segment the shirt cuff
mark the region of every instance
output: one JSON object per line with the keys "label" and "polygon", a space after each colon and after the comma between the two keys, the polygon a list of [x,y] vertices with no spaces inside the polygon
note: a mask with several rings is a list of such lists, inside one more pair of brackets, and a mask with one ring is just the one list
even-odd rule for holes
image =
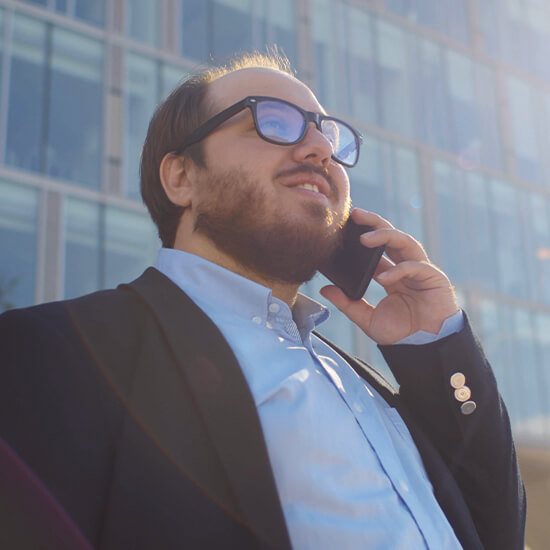
{"label": "shirt cuff", "polygon": [[434,342],[452,334],[461,331],[464,326],[464,318],[462,310],[460,310],[448,318],[444,321],[438,334],[434,334],[423,330],[418,331],[397,342],[392,345],[403,344],[421,345]]}

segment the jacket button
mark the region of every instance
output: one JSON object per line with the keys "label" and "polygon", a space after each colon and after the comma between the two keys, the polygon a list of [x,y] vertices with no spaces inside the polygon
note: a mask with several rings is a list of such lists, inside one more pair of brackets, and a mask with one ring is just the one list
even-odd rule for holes
{"label": "jacket button", "polygon": [[464,374],[460,372],[455,372],[450,378],[450,384],[453,388],[457,389],[463,387],[466,381]]}
{"label": "jacket button", "polygon": [[460,402],[465,402],[469,400],[471,396],[471,391],[469,387],[467,386],[463,386],[463,387],[455,389],[454,394],[456,400]]}
{"label": "jacket button", "polygon": [[475,402],[473,401],[465,401],[461,406],[461,413],[464,415],[468,415],[472,414],[475,410],[477,406]]}

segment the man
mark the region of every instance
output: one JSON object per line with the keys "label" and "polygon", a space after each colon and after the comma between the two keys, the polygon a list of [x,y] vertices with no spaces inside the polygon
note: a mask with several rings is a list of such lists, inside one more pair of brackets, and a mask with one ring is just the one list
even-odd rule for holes
{"label": "man", "polygon": [[444,274],[429,261],[421,245],[377,215],[357,208],[351,214],[355,221],[376,228],[360,240],[366,247],[385,245],[387,257],[380,262],[375,277],[389,295],[376,306],[349,299],[333,285],[321,292],[378,344],[401,386],[398,394],[373,370],[311,331],[328,316],[323,307],[298,293],[299,285],[313,276],[340,243],[341,229],[350,214],[349,182],[345,167],[356,163],[359,143],[351,126],[327,116],[310,89],[291,75],[279,59],[245,55],[228,68],[206,70],[183,84],[159,107],[152,119],[142,154],[142,194],[164,242],[156,264],[131,284],[74,300],[9,312],[0,317],[3,369],[1,431],[7,463],[23,485],[3,524],[12,548],[23,547],[36,529],[55,547],[135,548],[518,549],[523,546],[524,498],[508,422],[492,373]]}

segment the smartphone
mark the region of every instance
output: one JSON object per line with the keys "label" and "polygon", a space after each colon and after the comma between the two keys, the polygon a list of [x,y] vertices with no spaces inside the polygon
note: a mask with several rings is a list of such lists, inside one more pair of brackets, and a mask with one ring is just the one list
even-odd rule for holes
{"label": "smartphone", "polygon": [[339,287],[352,300],[360,300],[365,293],[384,251],[384,246],[369,248],[362,245],[360,241],[360,235],[374,229],[369,226],[356,224],[350,217],[342,230],[343,234],[342,244],[335,252],[320,272],[335,285]]}

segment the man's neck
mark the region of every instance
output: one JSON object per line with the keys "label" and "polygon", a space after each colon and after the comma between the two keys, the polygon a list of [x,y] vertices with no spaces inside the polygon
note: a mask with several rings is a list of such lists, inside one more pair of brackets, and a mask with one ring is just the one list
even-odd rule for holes
{"label": "man's neck", "polygon": [[195,233],[191,239],[180,240],[176,238],[174,248],[196,255],[214,263],[239,275],[271,289],[273,296],[285,302],[292,308],[296,300],[300,285],[293,283],[287,283],[272,279],[242,264],[221,250],[211,241],[206,237]]}

